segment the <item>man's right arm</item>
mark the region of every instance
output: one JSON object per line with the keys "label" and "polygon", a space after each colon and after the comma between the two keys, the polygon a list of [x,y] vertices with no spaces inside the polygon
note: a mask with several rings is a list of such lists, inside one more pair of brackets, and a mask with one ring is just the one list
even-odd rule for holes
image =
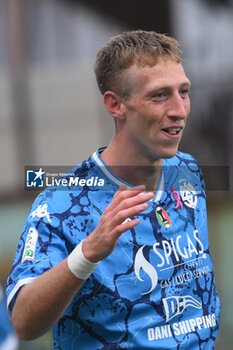
{"label": "man's right arm", "polygon": [[[20,338],[27,340],[35,339],[47,331],[54,325],[71,302],[75,295],[81,287],[84,281],[73,274],[68,267],[67,258],[56,266],[42,274],[31,283],[24,286],[20,289],[13,308],[12,315],[12,320],[15,328]],[[145,186],[138,186],[130,190],[126,190],[126,186],[122,185],[116,194],[115,194],[111,203],[106,209],[103,214],[96,229],[83,241],[82,247],[82,251],[85,258],[94,263],[102,260],[108,256],[114,249],[121,234],[137,225],[140,221],[136,218],[129,221],[125,220],[136,215],[148,208],[147,201],[153,198],[154,192],[144,193]]]}
{"label": "man's right arm", "polygon": [[84,280],[79,279],[68,269],[67,258],[55,267],[42,274],[31,283],[23,286],[20,290],[16,299],[12,312],[12,322],[19,337],[24,340],[31,340],[40,336],[50,329],[57,321],[60,316],[69,305],[77,292],[83,284]]}

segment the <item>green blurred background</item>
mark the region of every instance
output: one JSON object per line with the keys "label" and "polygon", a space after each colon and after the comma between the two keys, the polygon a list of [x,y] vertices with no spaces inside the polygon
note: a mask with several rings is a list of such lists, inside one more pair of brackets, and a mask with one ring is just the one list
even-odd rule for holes
{"label": "green blurred background", "polygon": [[[183,52],[185,70],[192,83],[191,98],[192,108],[185,134],[181,145],[181,150],[192,154],[197,158],[202,167],[208,166],[209,174],[206,178],[208,202],[209,237],[218,291],[222,304],[221,324],[216,346],[217,350],[231,350],[233,342],[233,304],[232,300],[233,280],[232,275],[233,221],[233,159],[232,155],[233,141],[233,72],[232,68],[233,56],[233,0],[148,0],[144,2],[134,0],[111,2],[104,0],[95,1],[87,0],[0,0],[0,153],[1,165],[0,188],[0,281],[5,285],[25,219],[35,197],[39,193],[24,190],[24,167],[36,165],[73,166],[90,155],[98,147],[109,143],[113,133],[114,126],[104,107],[94,79],[93,66],[97,50],[112,36],[129,29],[145,29],[168,33],[174,36],[180,41]],[[52,349],[52,337],[50,331],[46,335],[32,342],[20,342],[20,350],[44,350]],[[225,174],[216,171],[217,167],[225,170]]]}

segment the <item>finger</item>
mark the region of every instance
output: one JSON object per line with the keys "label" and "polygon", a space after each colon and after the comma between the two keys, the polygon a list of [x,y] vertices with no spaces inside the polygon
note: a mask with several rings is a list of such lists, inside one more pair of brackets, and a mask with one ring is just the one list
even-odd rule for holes
{"label": "finger", "polygon": [[118,211],[113,217],[111,226],[113,227],[118,225],[124,223],[125,220],[130,218],[136,215],[145,210],[149,207],[148,203],[142,203],[132,207]]}
{"label": "finger", "polygon": [[118,190],[115,194],[113,198],[115,198],[121,193],[123,192],[121,191],[127,191],[128,189],[127,185],[125,184],[121,184]]}
{"label": "finger", "polygon": [[133,228],[140,223],[140,219],[138,218],[136,219],[135,219],[119,225],[115,228],[115,232],[114,232],[117,238],[118,238],[125,232]]}
{"label": "finger", "polygon": [[125,190],[127,190],[127,185],[125,184],[121,184],[117,192]]}
{"label": "finger", "polygon": [[153,192],[149,192],[147,193],[141,193],[138,195],[132,196],[134,197],[125,198],[116,202],[112,205],[110,209],[112,210],[114,216],[118,214],[119,211],[130,208],[148,201],[152,199],[154,197],[154,193]]}
{"label": "finger", "polygon": [[145,191],[146,187],[143,185],[139,185],[132,188],[127,188],[127,186],[126,184],[122,184],[119,188],[117,192],[116,193],[113,198],[117,198],[121,193],[121,196],[124,191],[124,195],[128,196],[132,196],[141,192]]}
{"label": "finger", "polygon": [[142,192],[132,197],[131,197],[126,198],[120,203],[123,208],[125,208],[141,203],[146,202],[153,198],[154,196],[154,192]]}
{"label": "finger", "polygon": [[[133,188],[129,190],[119,191],[119,193],[117,193],[117,196],[114,196],[111,205],[111,209],[117,208],[116,207],[120,204],[122,207],[122,204],[125,205],[125,201],[130,198],[137,198],[135,202],[136,203],[137,203],[149,200],[149,199],[153,198],[154,194],[153,192],[144,193],[145,189],[145,187],[143,184],[142,186],[138,186]],[[139,194],[140,196],[140,197],[138,196]]]}

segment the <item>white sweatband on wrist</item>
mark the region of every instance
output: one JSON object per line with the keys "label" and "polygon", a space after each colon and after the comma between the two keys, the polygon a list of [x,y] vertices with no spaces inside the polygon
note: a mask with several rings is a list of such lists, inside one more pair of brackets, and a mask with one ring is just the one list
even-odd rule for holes
{"label": "white sweatband on wrist", "polygon": [[95,269],[98,266],[99,262],[95,263],[93,263],[86,259],[83,254],[82,247],[82,240],[70,254],[68,257],[67,263],[70,270],[77,278],[85,280],[88,278]]}

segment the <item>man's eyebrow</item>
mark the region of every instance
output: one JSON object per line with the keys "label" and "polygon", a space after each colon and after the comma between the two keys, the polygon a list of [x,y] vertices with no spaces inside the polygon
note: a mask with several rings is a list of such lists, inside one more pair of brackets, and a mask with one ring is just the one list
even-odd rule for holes
{"label": "man's eyebrow", "polygon": [[[163,85],[156,87],[149,91],[147,95],[149,96],[153,94],[158,92],[159,91],[164,91],[173,90],[173,87],[169,85]],[[191,82],[188,80],[184,82],[179,85],[179,89],[182,88],[190,88],[191,86]]]}
{"label": "man's eyebrow", "polygon": [[186,81],[179,86],[182,87],[189,87],[190,89],[191,85],[191,82],[188,80]]}

